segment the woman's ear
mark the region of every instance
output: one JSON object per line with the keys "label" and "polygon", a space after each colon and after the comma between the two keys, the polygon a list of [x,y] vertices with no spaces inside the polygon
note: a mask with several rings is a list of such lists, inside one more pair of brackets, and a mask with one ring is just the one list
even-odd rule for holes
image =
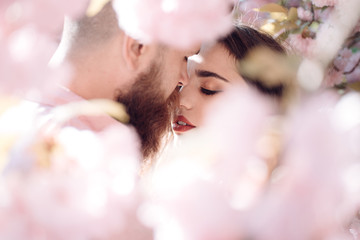
{"label": "woman's ear", "polygon": [[127,35],[124,35],[122,50],[123,56],[127,67],[131,70],[136,70],[139,68],[140,60],[141,56],[143,55],[146,49],[146,45],[145,45],[137,40]]}

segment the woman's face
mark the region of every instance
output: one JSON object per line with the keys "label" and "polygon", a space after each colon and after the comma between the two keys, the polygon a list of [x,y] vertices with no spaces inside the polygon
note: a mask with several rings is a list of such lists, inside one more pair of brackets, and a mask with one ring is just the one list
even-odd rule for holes
{"label": "woman's face", "polygon": [[183,88],[180,93],[180,108],[178,116],[173,124],[173,128],[176,134],[180,134],[202,125],[206,108],[213,101],[224,91],[234,83],[243,83],[245,87],[245,82],[241,76],[237,73],[235,58],[229,54],[227,50],[220,43],[210,45],[205,45],[201,47],[199,54],[194,56],[189,59],[188,67],[188,71],[190,79],[189,84],[184,87]]}

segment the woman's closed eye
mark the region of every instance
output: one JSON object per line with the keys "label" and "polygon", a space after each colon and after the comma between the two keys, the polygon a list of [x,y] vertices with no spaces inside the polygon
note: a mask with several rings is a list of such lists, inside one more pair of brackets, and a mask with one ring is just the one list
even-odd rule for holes
{"label": "woman's closed eye", "polygon": [[223,91],[217,90],[219,91],[210,90],[202,87],[200,88],[202,93],[206,95],[214,95]]}

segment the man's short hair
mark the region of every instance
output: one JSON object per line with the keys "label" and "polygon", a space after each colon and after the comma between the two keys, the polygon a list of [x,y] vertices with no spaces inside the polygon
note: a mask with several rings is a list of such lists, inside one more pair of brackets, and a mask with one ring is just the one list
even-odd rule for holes
{"label": "man's short hair", "polygon": [[63,38],[65,38],[65,41],[69,41],[70,49],[71,52],[76,52],[99,46],[99,44],[103,43],[115,36],[121,31],[119,27],[118,22],[117,16],[112,6],[112,2],[108,2],[95,16],[90,17],[85,15],[76,20],[66,19],[64,29]]}

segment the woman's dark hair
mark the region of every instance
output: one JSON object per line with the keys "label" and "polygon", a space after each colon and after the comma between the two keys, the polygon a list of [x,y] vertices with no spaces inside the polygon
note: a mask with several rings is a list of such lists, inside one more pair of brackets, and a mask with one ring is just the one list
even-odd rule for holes
{"label": "woman's dark hair", "polygon": [[[269,48],[274,51],[281,54],[286,54],[285,48],[268,34],[259,31],[251,27],[243,25],[245,26],[235,26],[233,31],[225,37],[220,39],[218,42],[224,46],[228,51],[230,55],[234,57],[238,61],[243,60],[250,51],[258,47],[265,47]],[[278,97],[282,97],[284,89],[284,85],[282,84],[270,87],[266,86],[261,79],[252,79],[246,76],[242,76],[248,84],[255,86],[259,91],[265,94]]]}

